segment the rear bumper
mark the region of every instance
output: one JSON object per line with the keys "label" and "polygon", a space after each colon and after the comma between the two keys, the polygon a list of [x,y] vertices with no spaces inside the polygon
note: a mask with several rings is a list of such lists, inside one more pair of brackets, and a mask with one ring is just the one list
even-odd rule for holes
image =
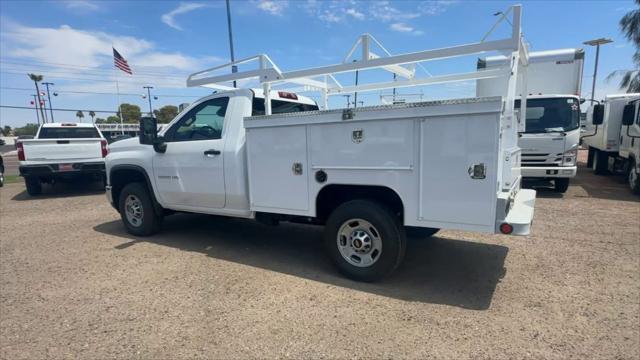
{"label": "rear bumper", "polygon": [[70,164],[73,170],[65,171],[60,171],[60,164],[23,165],[19,167],[20,176],[35,176],[58,177],[66,177],[87,174],[105,174],[105,166],[104,162],[91,162],[83,163],[82,162]]}
{"label": "rear bumper", "polygon": [[520,189],[513,199],[512,205],[506,217],[496,223],[496,233],[502,233],[500,227],[504,224],[509,224],[512,228],[512,232],[508,235],[518,235],[522,236],[529,235],[534,213],[534,208],[536,196],[536,191],[529,189]]}
{"label": "rear bumper", "polygon": [[555,167],[526,167],[522,166],[521,169],[521,173],[522,177],[527,178],[566,178],[575,177],[577,170],[577,166]]}

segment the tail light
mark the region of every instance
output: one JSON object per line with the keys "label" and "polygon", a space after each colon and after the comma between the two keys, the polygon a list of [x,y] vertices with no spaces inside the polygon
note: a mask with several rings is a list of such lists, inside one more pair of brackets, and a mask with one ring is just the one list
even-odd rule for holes
{"label": "tail light", "polygon": [[107,140],[103,139],[101,141],[101,146],[102,156],[103,158],[107,156],[109,151],[108,150],[108,145]]}
{"label": "tail light", "polygon": [[17,148],[18,160],[21,161],[25,161],[25,155],[24,151],[23,144],[22,142],[17,142]]}
{"label": "tail light", "polygon": [[279,91],[278,94],[280,98],[295,100],[298,100],[298,96],[294,93],[287,92],[283,91]]}
{"label": "tail light", "polygon": [[507,223],[502,223],[500,226],[500,231],[504,234],[510,235],[513,231],[513,226]]}

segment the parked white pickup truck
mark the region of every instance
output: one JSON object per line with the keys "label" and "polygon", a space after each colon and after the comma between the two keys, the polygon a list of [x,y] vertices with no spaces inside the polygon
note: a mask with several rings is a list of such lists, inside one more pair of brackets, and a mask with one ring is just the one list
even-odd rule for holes
{"label": "parked white pickup truck", "polygon": [[93,124],[71,123],[47,123],[40,127],[34,139],[17,141],[17,150],[19,162],[19,172],[24,179],[27,191],[32,196],[39,195],[42,190],[41,183],[51,183],[58,180],[80,177],[102,180],[105,176],[105,170],[104,159],[108,153],[107,142],[98,129]]}
{"label": "parked white pickup truck", "polygon": [[[370,35],[362,36],[354,46],[363,45],[363,58],[355,62],[347,59],[341,64],[284,73],[264,54],[222,66],[234,66],[256,60],[260,69],[215,76],[221,66],[190,75],[187,86],[207,86],[226,90],[197,100],[157,134],[155,118],[143,118],[139,139],[129,139],[114,143],[106,160],[107,176],[107,198],[118,211],[128,231],[141,237],[159,231],[164,214],[175,211],[222,215],[255,219],[263,222],[298,221],[325,225],[325,245],[335,264],[347,277],[372,282],[392,272],[402,261],[406,247],[405,231],[430,236],[442,228],[519,235],[529,234],[536,191],[520,189],[520,150],[517,146],[518,119],[514,112],[516,75],[526,64],[527,53],[520,36],[520,7],[512,7],[514,29],[512,38],[430,51],[383,57],[371,54]],[[473,80],[480,76],[503,77],[506,97],[475,98],[331,110],[327,109],[327,96],[349,92],[444,82]],[[509,51],[513,61],[487,72],[416,78],[412,63],[434,59],[476,54],[485,51]],[[332,74],[373,68],[391,71],[406,80],[344,87]],[[292,83],[319,90],[322,95],[322,111],[311,99],[289,92],[270,90],[273,84]],[[243,81],[258,78],[263,89],[237,89],[221,84],[228,81]]]}

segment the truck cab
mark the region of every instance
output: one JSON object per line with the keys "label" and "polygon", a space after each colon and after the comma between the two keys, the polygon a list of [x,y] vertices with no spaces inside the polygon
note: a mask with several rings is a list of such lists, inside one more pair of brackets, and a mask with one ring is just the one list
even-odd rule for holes
{"label": "truck cab", "polygon": [[630,188],[634,193],[640,193],[640,185],[638,179],[638,169],[640,146],[640,123],[638,119],[638,104],[640,97],[640,93],[629,93],[625,94],[614,94],[608,95],[600,102],[591,106],[587,112],[587,125],[582,139],[583,145],[588,148],[588,158],[587,165],[592,168],[596,175],[622,174],[627,177]]}
{"label": "truck cab", "polygon": [[[527,94],[526,113],[524,125],[521,129],[518,143],[522,150],[522,175],[525,179],[552,180],[557,192],[564,193],[568,188],[570,180],[577,172],[577,154],[580,135],[580,94],[584,57],[584,51],[580,49],[559,49],[557,50],[531,52],[527,69],[527,77],[519,79],[517,87],[518,95]],[[498,95],[502,87],[493,79],[482,79],[477,81],[476,91],[478,96]],[[478,60],[477,66],[479,70],[491,69],[507,61],[503,55]],[[516,100],[516,108],[520,108],[520,100]]]}

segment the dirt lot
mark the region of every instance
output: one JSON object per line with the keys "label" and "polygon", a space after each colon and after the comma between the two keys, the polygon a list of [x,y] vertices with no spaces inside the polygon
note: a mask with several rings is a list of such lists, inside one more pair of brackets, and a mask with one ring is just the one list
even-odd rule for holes
{"label": "dirt lot", "polygon": [[410,239],[405,264],[391,277],[378,284],[355,283],[339,276],[321,251],[321,228],[288,224],[272,228],[248,221],[179,214],[168,218],[161,234],[147,239],[133,239],[125,233],[117,215],[98,189],[69,187],[44,190],[50,195],[29,199],[22,184],[10,184],[0,190],[0,357],[7,359],[66,358],[224,358],[318,357],[501,358],[640,358],[640,198],[630,194],[621,179],[594,176],[584,168],[563,198],[549,191],[539,191],[532,237],[524,238],[445,231],[430,239]]}

